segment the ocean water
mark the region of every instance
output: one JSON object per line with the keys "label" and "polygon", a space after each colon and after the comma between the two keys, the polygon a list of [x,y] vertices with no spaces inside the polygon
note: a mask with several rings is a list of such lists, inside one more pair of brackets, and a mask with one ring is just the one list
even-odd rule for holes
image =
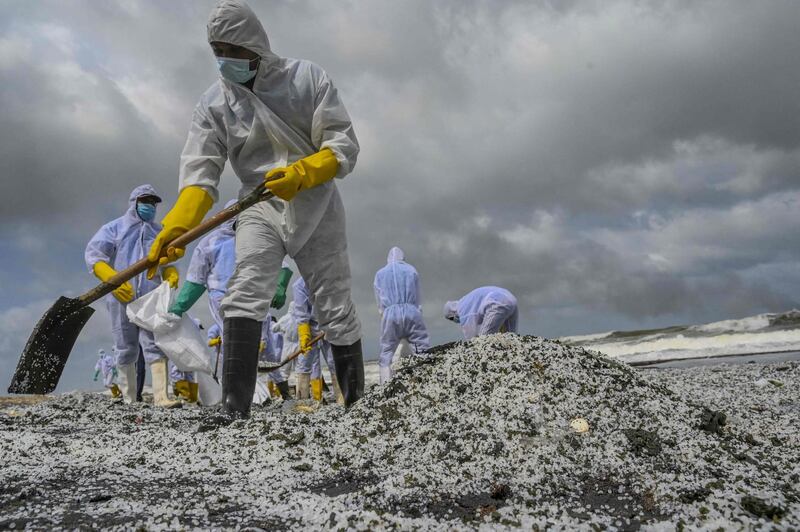
{"label": "ocean water", "polygon": [[748,355],[764,353],[788,353],[800,351],[800,310],[795,309],[784,313],[771,313],[698,325],[676,326],[659,329],[632,331],[612,331],[604,333],[560,338],[563,343],[597,351],[632,364],[637,364],[720,357],[734,355]]}

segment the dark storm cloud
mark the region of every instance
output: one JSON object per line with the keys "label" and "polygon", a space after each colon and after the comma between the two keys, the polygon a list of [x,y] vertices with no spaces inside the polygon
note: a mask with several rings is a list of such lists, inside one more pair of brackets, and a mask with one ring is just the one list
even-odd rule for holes
{"label": "dark storm cloud", "polygon": [[[800,300],[800,290],[785,280],[800,260],[792,239],[800,227],[796,210],[800,180],[800,68],[799,3],[788,1],[454,2],[254,2],[276,53],[317,61],[332,75],[353,118],[363,148],[355,174],[340,184],[347,209],[354,291],[370,351],[374,350],[379,318],[373,307],[372,278],[392,245],[400,245],[422,274],[425,312],[436,342],[456,337],[457,329],[439,318],[442,303],[485,283],[507,286],[520,298],[523,330],[552,335],[670,322],[709,320],[784,308]],[[4,363],[15,358],[43,302],[64,292],[78,293],[92,284],[81,260],[85,243],[100,224],[122,214],[130,188],[143,182],[155,184],[170,205],[176,196],[178,158],[193,105],[217,74],[205,38],[205,21],[213,1],[76,2],[5,2],[0,10],[0,171],[3,195],[0,270],[7,297],[0,320],[5,335],[21,337],[0,345]],[[233,197],[237,180],[227,171],[221,198]]]}

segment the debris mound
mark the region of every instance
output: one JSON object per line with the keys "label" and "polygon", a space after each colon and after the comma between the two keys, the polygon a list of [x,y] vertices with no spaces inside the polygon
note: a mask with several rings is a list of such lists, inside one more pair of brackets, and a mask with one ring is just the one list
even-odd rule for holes
{"label": "debris mound", "polygon": [[[338,406],[304,409],[277,401],[255,409],[251,419],[222,426],[207,423],[215,412],[198,408],[167,410],[113,403],[98,394],[72,393],[39,404],[0,406],[0,528],[296,529],[475,529],[479,528],[572,529],[704,528],[709,529],[800,528],[800,434],[791,427],[800,406],[800,365],[654,371],[636,370],[604,356],[537,337],[501,334],[436,347],[424,356],[406,359],[388,385],[370,387],[363,399],[347,411]],[[784,386],[757,386],[761,379],[779,380]]]}
{"label": "debris mound", "polygon": [[[495,521],[507,526],[548,526],[571,519],[592,521],[601,526],[632,528],[663,521],[698,525],[722,518],[743,524],[764,515],[777,519],[786,515],[785,506],[791,502],[797,511],[797,490],[774,470],[776,458],[748,443],[747,435],[726,430],[725,415],[689,400],[641,375],[640,371],[601,355],[536,337],[508,334],[482,337],[433,349],[427,358],[408,360],[388,385],[375,389],[331,429],[334,440],[353,443],[322,451],[334,465],[373,480],[357,502],[380,513],[460,519],[465,522]],[[751,498],[757,493],[768,500],[754,513]],[[502,485],[503,498],[491,496]],[[588,431],[574,429],[588,424]]]}

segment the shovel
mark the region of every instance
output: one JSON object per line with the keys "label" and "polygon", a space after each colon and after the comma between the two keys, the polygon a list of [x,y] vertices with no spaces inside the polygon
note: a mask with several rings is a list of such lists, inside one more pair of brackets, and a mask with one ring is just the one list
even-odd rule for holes
{"label": "shovel", "polygon": [[[265,372],[269,372],[277,369],[285,365],[296,358],[303,353],[302,349],[298,348],[295,352],[284,360],[279,363],[268,364],[264,363],[259,363],[258,371]],[[324,338],[324,333],[321,332],[311,340],[309,345],[313,345],[320,340]]]}
{"label": "shovel", "polygon": [[221,352],[221,344],[218,343],[216,346],[216,356],[214,368],[213,379],[219,385],[218,372],[219,360]]}
{"label": "shovel", "polygon": [[[89,305],[111,292],[127,281],[147,270],[152,265],[146,257],[77,298],[60,297],[37,323],[21,355],[8,392],[15,394],[46,394],[52,392],[56,387],[70,353],[79,334],[95,310]],[[242,210],[274,196],[262,184],[237,203],[213,216],[167,244],[168,247],[182,248],[239,214]]]}

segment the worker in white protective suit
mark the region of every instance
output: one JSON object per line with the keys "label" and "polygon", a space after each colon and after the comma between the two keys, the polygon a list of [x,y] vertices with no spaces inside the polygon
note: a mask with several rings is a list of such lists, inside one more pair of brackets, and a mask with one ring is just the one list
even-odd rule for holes
{"label": "worker in white protective suit", "polygon": [[[259,353],[259,361],[267,365],[272,365],[281,362],[282,346],[282,338],[280,344],[276,344],[276,336],[271,329],[275,319],[269,313],[262,327],[262,334]],[[284,378],[283,374],[279,369],[266,372],[264,380],[265,387],[271,397],[273,391],[277,391],[278,395],[284,400],[288,400],[290,397],[288,378]]]}
{"label": "worker in white protective suit", "polygon": [[[141,348],[146,362],[150,365],[153,382],[154,405],[171,408],[182,404],[169,399],[168,393],[169,383],[168,377],[167,358],[155,344],[152,332],[142,329],[130,322],[126,314],[126,307],[128,303],[156,288],[158,283],[149,279],[145,274],[141,274],[119,286],[104,298],[110,315],[115,344],[116,362],[121,392],[125,403],[136,401],[136,362]],[[90,272],[106,283],[120,271],[127,268],[145,256],[161,227],[155,220],[156,206],[161,200],[153,186],[146,184],[136,187],[130,194],[128,207],[124,215],[102,226],[88,243],[85,252],[85,260]],[[161,267],[161,278],[174,287],[179,283],[179,272],[172,266]]]}
{"label": "worker in white protective suit", "polygon": [[[309,286],[321,329],[332,344],[338,379],[347,405],[351,405],[363,395],[363,363],[360,325],[350,293],[350,277],[343,205],[333,178],[343,178],[352,171],[360,148],[347,112],[331,79],[322,68],[308,61],[280,57],[271,51],[266,32],[249,6],[241,0],[222,0],[213,8],[207,26],[208,41],[216,57],[221,77],[207,90],[196,107],[180,163],[180,193],[176,204],[162,221],[164,228],[150,249],[149,259],[162,265],[181,257],[185,250],[168,246],[170,241],[199,224],[217,198],[220,177],[227,159],[241,182],[240,197],[263,185],[276,196],[240,213],[236,228],[236,266],[222,302],[224,357],[222,411],[229,419],[248,416],[256,379],[259,340],[282,261],[286,255],[292,257]],[[310,350],[309,337],[300,337],[301,349]]]}
{"label": "worker in white protective suit", "polygon": [[[268,326],[268,330],[261,333],[268,335],[269,348],[267,349],[267,339],[261,340],[265,347],[260,354],[260,360],[271,365],[278,364],[284,360],[283,355],[283,348],[284,346],[283,335],[276,327],[277,323],[277,319],[270,314],[267,322]],[[267,373],[267,387],[271,397],[280,397],[285,400],[290,398],[288,382],[288,373],[281,368],[276,369]]]}
{"label": "worker in white protective suit", "polygon": [[[312,349],[295,359],[296,389],[296,398],[301,399],[311,398],[317,401],[322,401],[323,381],[321,366],[321,358],[324,358],[329,370],[333,385],[335,398],[338,403],[343,403],[343,398],[337,380],[336,362],[333,356],[333,347],[323,338],[315,344]],[[303,337],[310,339],[319,333],[320,327],[315,315],[315,311],[308,288],[303,278],[299,277],[292,285],[294,304],[291,308],[294,320],[297,325],[297,335],[302,346]]]}
{"label": "worker in white protective suit", "polygon": [[[170,380],[172,384],[175,397],[189,403],[198,403],[199,397],[199,384],[193,372],[180,371],[174,363],[170,361],[169,366],[170,376]],[[198,329],[202,331],[204,329],[201,322],[194,317],[190,317],[191,321],[196,325]]]}
{"label": "worker in white protective suit", "polygon": [[105,387],[110,391],[113,398],[118,398],[121,396],[121,392],[114,380],[118,377],[113,355],[107,354],[104,349],[99,349],[98,354],[98,359],[95,366],[95,372],[93,377],[93,381],[97,381],[100,374],[102,374],[104,387]]}
{"label": "worker in white protective suit", "polygon": [[[193,253],[184,283],[168,312],[181,316],[193,306],[206,290],[208,290],[209,311],[216,325],[213,331],[222,331],[223,323],[220,307],[222,301],[226,294],[229,281],[234,272],[236,262],[235,251],[235,229],[237,218],[232,218],[200,240]],[[284,261],[278,277],[279,288],[284,292],[292,275],[288,262]],[[220,349],[220,360],[224,361],[225,351],[220,332],[209,336],[209,347]],[[260,353],[269,342],[270,328],[269,320],[265,320],[261,334]],[[272,306],[278,308],[284,304],[285,298],[280,302],[276,296],[272,302]],[[287,399],[289,391],[288,383],[282,383],[281,388]],[[231,200],[224,206],[227,208],[235,204],[237,200]]]}
{"label": "worker in white protective suit", "polygon": [[[281,357],[282,361],[295,353],[299,346],[299,342],[297,328],[297,324],[293,316],[294,301],[290,301],[288,311],[272,325],[272,329],[281,339],[282,346]],[[291,361],[278,370],[282,375],[282,379],[288,381],[291,375],[293,363]]]}
{"label": "worker in white protective suit", "polygon": [[379,312],[382,318],[380,343],[381,349],[379,363],[380,384],[387,382],[392,376],[392,360],[395,352],[402,340],[406,340],[416,355],[430,349],[430,339],[422,315],[418,272],[414,267],[406,262],[403,251],[398,247],[392,247],[389,252],[386,265],[377,272],[374,279],[374,290]]}
{"label": "worker in white protective suit", "polygon": [[479,336],[501,332],[517,332],[518,312],[517,301],[514,295],[506,289],[494,286],[485,286],[473,290],[457,301],[448,301],[444,306],[444,317],[449,320],[461,325],[464,337],[468,339]]}

